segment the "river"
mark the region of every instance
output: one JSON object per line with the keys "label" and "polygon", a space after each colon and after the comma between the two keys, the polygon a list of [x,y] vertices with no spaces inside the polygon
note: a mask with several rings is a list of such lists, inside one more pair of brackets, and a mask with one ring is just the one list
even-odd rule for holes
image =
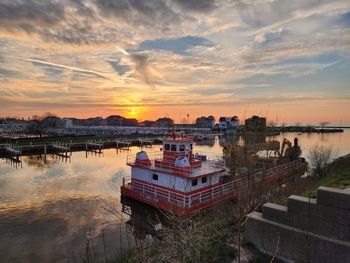
{"label": "river", "polygon": [[[23,157],[22,168],[11,165],[4,159],[0,159],[0,250],[1,262],[80,262],[85,252],[86,242],[93,240],[100,253],[110,256],[117,254],[122,247],[127,247],[132,237],[124,222],[128,220],[128,216],[121,212],[120,195],[119,191],[123,176],[130,176],[130,170],[126,163],[127,154],[133,155],[141,149],[137,147],[131,147],[130,151],[111,149],[105,149],[101,155],[83,152],[73,152],[71,158],[67,159],[47,154],[46,159],[39,156],[31,156]],[[309,150],[316,144],[321,144],[332,148],[334,158],[350,153],[350,130],[346,129],[343,133],[315,134],[307,134],[287,133],[267,139],[281,140],[286,137],[291,141],[297,136],[304,155],[307,159]],[[200,143],[195,145],[195,151],[205,152],[222,153],[221,143],[226,139],[216,139],[208,143]],[[146,150],[152,151],[159,150],[160,146],[155,146]]]}

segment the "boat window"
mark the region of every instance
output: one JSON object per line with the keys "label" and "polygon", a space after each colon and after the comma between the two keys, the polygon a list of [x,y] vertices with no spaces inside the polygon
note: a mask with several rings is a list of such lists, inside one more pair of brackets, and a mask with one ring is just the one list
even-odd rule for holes
{"label": "boat window", "polygon": [[202,184],[205,184],[207,181],[207,177],[202,177]]}
{"label": "boat window", "polygon": [[157,181],[158,179],[158,174],[153,174],[152,177],[152,179]]}
{"label": "boat window", "polygon": [[165,151],[169,151],[170,149],[170,145],[169,144],[165,144],[164,147]]}
{"label": "boat window", "polygon": [[180,151],[185,151],[185,145],[180,145]]}
{"label": "boat window", "polygon": [[172,144],[171,147],[171,151],[176,151],[176,144]]}
{"label": "boat window", "polygon": [[193,179],[192,182],[192,186],[196,186],[198,184],[198,180],[197,179]]}

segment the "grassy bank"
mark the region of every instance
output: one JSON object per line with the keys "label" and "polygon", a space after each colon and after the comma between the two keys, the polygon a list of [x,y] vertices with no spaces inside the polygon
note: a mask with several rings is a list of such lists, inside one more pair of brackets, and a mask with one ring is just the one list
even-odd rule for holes
{"label": "grassy bank", "polygon": [[328,165],[328,176],[323,178],[316,178],[308,190],[305,191],[299,194],[306,197],[316,198],[317,187],[321,186],[338,188],[342,189],[350,187],[350,154],[346,155],[338,158]]}

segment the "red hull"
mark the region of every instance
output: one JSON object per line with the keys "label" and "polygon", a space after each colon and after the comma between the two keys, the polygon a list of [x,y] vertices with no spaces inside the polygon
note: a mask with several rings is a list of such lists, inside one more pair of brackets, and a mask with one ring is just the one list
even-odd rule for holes
{"label": "red hull", "polygon": [[222,201],[234,198],[236,192],[227,193],[223,195],[209,200],[204,202],[199,203],[192,203],[190,207],[186,207],[170,203],[165,200],[155,197],[151,195],[144,195],[140,192],[124,186],[121,186],[121,195],[128,197],[147,204],[159,209],[175,214],[182,215],[197,212],[215,205]]}

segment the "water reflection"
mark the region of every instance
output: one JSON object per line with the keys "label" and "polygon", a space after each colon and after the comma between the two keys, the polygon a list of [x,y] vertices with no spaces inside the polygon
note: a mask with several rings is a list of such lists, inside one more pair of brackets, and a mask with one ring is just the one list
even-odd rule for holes
{"label": "water reflection", "polygon": [[23,156],[22,159],[28,166],[32,166],[36,168],[38,170],[42,170],[53,166],[58,160],[55,158],[53,158],[53,155],[32,155],[30,156]]}
{"label": "water reflection", "polygon": [[163,213],[156,209],[152,207],[129,198],[125,197],[121,198],[122,208],[122,212],[127,215],[131,218],[125,223],[129,226],[130,231],[137,239],[142,240],[148,239],[149,235],[154,236],[157,228],[159,226],[165,225],[166,219]]}
{"label": "water reflection", "polygon": [[291,141],[296,137],[297,137],[304,157],[308,158],[309,153],[311,148],[317,145],[321,145],[332,148],[334,158],[350,153],[350,129],[344,129],[344,133],[284,133],[277,136],[268,137],[267,140],[273,140],[271,139],[282,141],[284,137]]}
{"label": "water reflection", "polygon": [[112,214],[106,212],[103,208],[108,206],[112,203],[120,201],[112,198],[108,199],[102,199],[98,197],[73,197],[58,199],[47,199],[41,203],[25,204],[15,206],[1,207],[0,212],[0,254],[3,262],[65,262],[73,257],[84,257],[85,241],[86,232],[93,233],[95,242],[95,250],[103,251],[103,244],[101,236],[101,228],[104,227],[105,249],[110,256],[122,246],[126,246],[127,244],[125,239],[118,237],[128,235]]}
{"label": "water reflection", "polygon": [[18,168],[22,168],[23,166],[22,161],[21,159],[11,158],[5,158],[5,160],[6,164],[7,164],[17,169]]}

